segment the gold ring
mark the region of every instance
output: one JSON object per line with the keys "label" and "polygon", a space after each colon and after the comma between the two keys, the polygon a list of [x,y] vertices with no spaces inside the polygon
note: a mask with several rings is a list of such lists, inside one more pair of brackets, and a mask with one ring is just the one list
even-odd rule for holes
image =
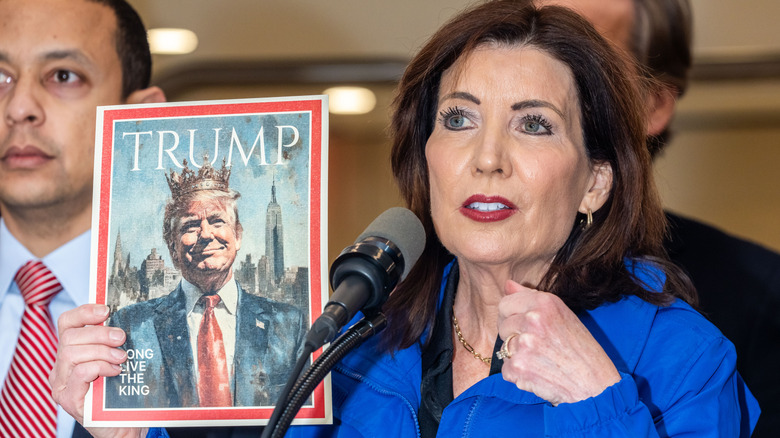
{"label": "gold ring", "polygon": [[508,345],[512,338],[516,337],[519,333],[511,333],[503,343],[501,347],[497,353],[496,352],[496,357],[501,360],[513,357],[512,356],[512,352],[509,352]]}

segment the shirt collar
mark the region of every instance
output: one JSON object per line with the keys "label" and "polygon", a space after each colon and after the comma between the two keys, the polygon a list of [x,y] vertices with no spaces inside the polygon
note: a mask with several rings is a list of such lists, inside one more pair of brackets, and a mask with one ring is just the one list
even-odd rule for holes
{"label": "shirt collar", "polygon": [[[235,315],[237,306],[238,294],[238,288],[235,280],[231,278],[217,293],[220,297],[222,302],[230,314]],[[203,293],[199,288],[186,280],[183,277],[180,283],[186,299],[186,309],[188,309],[188,314],[194,311],[197,303]]]}
{"label": "shirt collar", "polygon": [[9,231],[3,219],[0,217],[0,299],[4,298],[12,283],[14,275],[23,264],[32,259],[36,259]]}
{"label": "shirt collar", "polygon": [[[90,262],[90,231],[86,231],[44,257],[40,260],[51,270],[63,287],[65,291],[75,303],[87,303],[89,296]],[[39,260],[11,234],[2,218],[0,219],[0,301],[4,297],[13,282],[13,278],[20,267],[30,260]]]}

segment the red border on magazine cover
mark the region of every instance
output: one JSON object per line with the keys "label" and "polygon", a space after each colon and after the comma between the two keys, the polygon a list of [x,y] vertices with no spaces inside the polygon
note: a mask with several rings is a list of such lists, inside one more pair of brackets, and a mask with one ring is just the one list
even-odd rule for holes
{"label": "red border on magazine cover", "polygon": [[[96,297],[96,303],[106,304],[107,268],[109,237],[109,200],[111,196],[111,178],[114,126],[115,121],[123,120],[218,115],[299,112],[311,112],[310,185],[310,206],[309,261],[312,289],[321,287],[321,201],[322,181],[321,168],[323,136],[322,130],[323,104],[320,99],[296,100],[237,102],[223,101],[213,104],[203,104],[199,103],[165,106],[106,109],[103,114],[101,176],[99,198],[98,261]],[[105,409],[103,405],[104,399],[104,381],[101,377],[93,383],[92,422],[178,422],[216,420],[214,425],[228,425],[228,422],[219,420],[238,420],[235,424],[249,424],[239,420],[267,420],[273,412],[273,407],[185,408]],[[295,419],[325,419],[325,391],[321,382],[312,394],[313,406],[301,408]],[[321,293],[310,293],[312,316],[312,322],[320,315],[323,303]],[[323,352],[320,348],[314,354],[314,360]]]}

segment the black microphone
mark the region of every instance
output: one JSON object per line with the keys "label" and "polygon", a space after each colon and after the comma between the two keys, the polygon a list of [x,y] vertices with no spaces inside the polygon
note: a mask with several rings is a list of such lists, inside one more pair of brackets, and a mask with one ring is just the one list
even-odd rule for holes
{"label": "black microphone", "polygon": [[307,335],[306,344],[315,349],[333,340],[340,329],[360,310],[371,313],[379,310],[399,281],[404,279],[423,251],[426,238],[424,229],[419,219],[408,209],[397,207],[387,210],[375,219],[356,240],[354,244],[344,249],[331,266],[330,275],[330,283],[334,291],[324,309],[322,314],[313,324]]}

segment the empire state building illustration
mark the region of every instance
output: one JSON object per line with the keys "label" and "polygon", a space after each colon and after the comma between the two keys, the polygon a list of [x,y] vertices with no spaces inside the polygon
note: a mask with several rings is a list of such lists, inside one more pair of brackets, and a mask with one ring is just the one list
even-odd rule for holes
{"label": "empire state building illustration", "polygon": [[265,242],[266,256],[268,263],[268,270],[267,274],[268,282],[271,286],[278,287],[281,283],[285,272],[282,215],[281,206],[277,203],[275,181],[273,181],[271,189],[271,200],[268,205],[267,209],[266,218]]}
{"label": "empire state building illustration", "polygon": [[[258,261],[256,268],[250,255],[246,255],[246,261],[241,263],[242,268],[236,272],[237,277],[245,288],[257,291],[256,294],[279,301],[295,305],[303,309],[308,308],[309,298],[309,269],[305,266],[286,266],[284,258],[284,237],[282,221],[282,207],[277,199],[277,188],[274,180],[271,187],[271,198],[266,211],[265,240],[265,253]],[[292,248],[294,252],[300,248]]]}

